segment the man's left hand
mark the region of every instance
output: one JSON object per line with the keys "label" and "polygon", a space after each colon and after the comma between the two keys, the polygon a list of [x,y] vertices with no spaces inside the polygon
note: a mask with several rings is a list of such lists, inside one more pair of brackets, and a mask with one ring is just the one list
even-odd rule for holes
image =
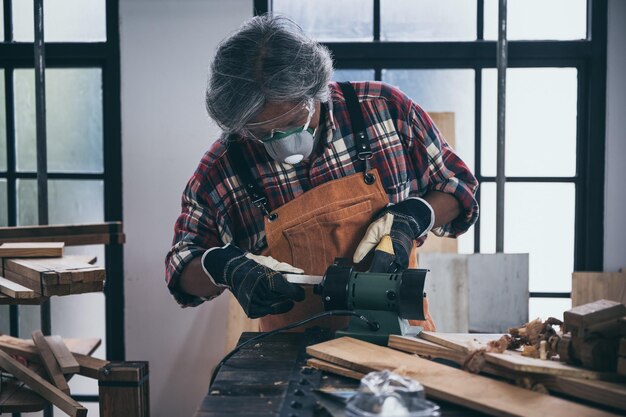
{"label": "man's left hand", "polygon": [[393,245],[395,260],[388,271],[376,271],[380,272],[401,272],[408,268],[410,253],[415,240],[427,234],[432,228],[435,220],[434,211],[428,202],[424,199],[413,197],[396,204],[388,206],[382,210],[368,228],[363,238],[356,249],[353,259],[355,263],[361,262],[366,255],[377,246],[381,239],[386,235],[390,235]]}

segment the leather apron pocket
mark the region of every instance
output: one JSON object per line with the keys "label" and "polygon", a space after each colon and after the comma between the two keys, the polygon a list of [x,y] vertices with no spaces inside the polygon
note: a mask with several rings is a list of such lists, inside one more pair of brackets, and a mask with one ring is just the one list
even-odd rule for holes
{"label": "leather apron pocket", "polygon": [[350,204],[342,208],[330,206],[324,212],[318,213],[304,221],[284,230],[283,235],[288,242],[294,264],[303,269],[308,274],[323,275],[327,267],[333,263],[336,257],[351,258],[373,215],[372,205],[370,199]]}

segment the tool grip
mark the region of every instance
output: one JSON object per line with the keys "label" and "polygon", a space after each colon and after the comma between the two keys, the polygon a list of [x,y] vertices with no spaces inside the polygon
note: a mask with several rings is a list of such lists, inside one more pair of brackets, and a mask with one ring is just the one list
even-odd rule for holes
{"label": "tool grip", "polygon": [[375,249],[373,258],[368,271],[371,272],[394,272],[389,270],[395,260],[395,254],[393,248],[393,244],[390,235],[385,235],[379,242]]}

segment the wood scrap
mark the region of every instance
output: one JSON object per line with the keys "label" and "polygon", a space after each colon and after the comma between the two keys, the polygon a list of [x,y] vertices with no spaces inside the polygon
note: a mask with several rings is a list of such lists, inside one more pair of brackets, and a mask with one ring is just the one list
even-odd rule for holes
{"label": "wood scrap", "polygon": [[311,367],[319,370],[328,372],[350,378],[359,380],[365,376],[365,373],[361,373],[335,364],[318,359],[313,358],[307,360],[307,365]]}
{"label": "wood scrap", "polygon": [[575,307],[602,299],[615,301],[626,304],[626,269],[619,272],[574,272],[572,275],[572,307]]}
{"label": "wood scrap", "polygon": [[85,417],[87,414],[87,409],[75,401],[66,394],[42,378],[34,372],[0,349],[0,365],[6,370],[28,385],[32,389],[44,398],[49,401],[67,414],[73,417]]}
{"label": "wood scrap", "polygon": [[[502,368],[495,364],[485,362],[480,372],[515,382],[531,389],[537,384],[541,384],[550,391],[564,394],[587,401],[620,409],[626,412],[626,384],[594,380],[565,377],[548,374],[527,374],[508,369]],[[430,346],[434,343],[412,337],[391,335],[389,341],[389,347],[409,353],[417,354],[425,358],[441,358],[452,361],[461,366],[465,363],[466,357],[462,353],[440,345]]]}
{"label": "wood scrap", "polygon": [[[100,339],[64,339],[64,341],[76,359],[80,366],[79,374],[91,378],[98,378],[99,372],[102,367],[110,362],[90,356],[100,343]],[[40,363],[41,361],[38,351],[32,341],[0,334],[0,349],[12,355],[22,356],[31,362]]]}
{"label": "wood scrap", "polygon": [[69,395],[70,391],[69,387],[61,369],[51,349],[51,347],[46,340],[43,334],[40,330],[32,332],[32,338],[39,352],[43,364],[47,372],[50,381],[61,391]]}
{"label": "wood scrap", "polygon": [[427,395],[433,398],[451,402],[492,415],[521,416],[529,416],[544,415],[547,409],[553,416],[607,416],[612,414],[557,398],[522,389],[505,383],[469,373],[411,355],[351,338],[341,338],[307,347],[307,353],[316,358],[362,373],[384,370],[395,370],[401,364],[407,375],[419,381],[425,388]]}
{"label": "wood scrap", "polygon": [[613,319],[618,319],[626,315],[626,305],[613,301],[603,299],[597,301],[572,308],[564,313],[564,317],[565,331],[570,331],[570,328],[583,329],[588,326],[598,324]]}
{"label": "wood scrap", "polygon": [[64,243],[62,242],[15,242],[11,243],[7,242],[8,243],[0,243],[0,258],[19,257],[27,258],[44,257],[59,257],[63,255]]}
{"label": "wood scrap", "polygon": [[78,373],[80,370],[80,366],[63,340],[59,335],[53,335],[47,336],[45,338],[63,374],[67,374]]}

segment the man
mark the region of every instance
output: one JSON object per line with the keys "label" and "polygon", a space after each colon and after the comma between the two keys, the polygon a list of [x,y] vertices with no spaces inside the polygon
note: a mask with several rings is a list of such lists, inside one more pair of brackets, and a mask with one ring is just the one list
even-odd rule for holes
{"label": "man", "polygon": [[[221,43],[212,64],[206,99],[208,113],[225,132],[204,156],[183,193],[181,213],[175,225],[174,243],[166,259],[166,277],[170,291],[182,306],[194,306],[218,296],[226,288],[232,292],[249,318],[261,317],[261,330],[270,330],[308,317],[323,309],[320,298],[285,280],[281,272],[322,275],[336,257],[353,258],[355,263],[362,262],[384,235],[391,235],[396,259],[388,270],[401,271],[415,260],[415,247],[421,245],[431,229],[441,235],[456,237],[466,231],[478,218],[478,208],[474,195],[478,182],[445,141],[427,114],[401,91],[379,82],[332,83],[332,61],[328,49],[306,37],[300,28],[289,19],[264,15],[245,22],[239,30]],[[325,323],[336,328],[342,323]]]}

